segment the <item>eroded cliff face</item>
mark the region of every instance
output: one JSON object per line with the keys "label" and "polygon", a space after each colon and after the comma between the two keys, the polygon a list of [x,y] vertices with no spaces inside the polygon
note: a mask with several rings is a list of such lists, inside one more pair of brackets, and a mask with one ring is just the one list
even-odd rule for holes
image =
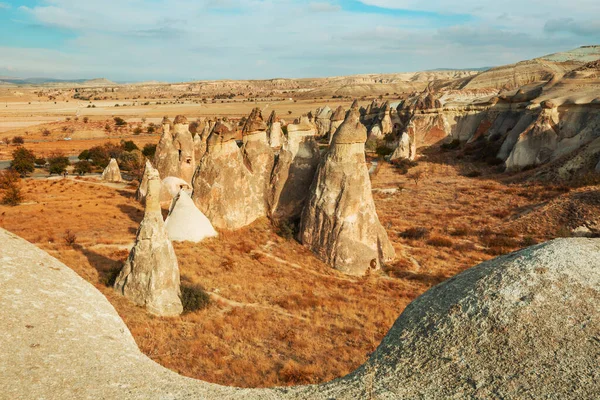
{"label": "eroded cliff face", "polygon": [[[581,90],[579,98],[574,98],[568,87],[573,87],[573,81],[568,84],[561,81],[526,88],[501,96],[472,97],[466,101],[464,97],[448,98],[444,104],[435,104],[423,94],[401,103],[396,111],[395,143],[397,154],[406,154],[407,138],[403,138],[411,126],[413,130],[411,138],[418,148],[457,140],[465,144],[494,144],[495,151],[494,156],[503,161],[508,170],[516,170],[548,163],[590,146],[600,135],[600,102],[593,97],[600,94],[600,81],[587,69],[582,72],[572,74],[567,78],[572,80],[574,76],[584,76],[587,86]],[[600,159],[600,152],[595,153]]]}

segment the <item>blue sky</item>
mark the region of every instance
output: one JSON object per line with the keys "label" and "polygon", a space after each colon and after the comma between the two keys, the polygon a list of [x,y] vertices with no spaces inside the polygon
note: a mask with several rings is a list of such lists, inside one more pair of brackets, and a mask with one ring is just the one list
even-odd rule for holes
{"label": "blue sky", "polygon": [[0,76],[72,78],[104,77],[119,81],[181,81],[205,79],[259,79],[264,78],[329,76],[365,73],[414,71],[441,68],[464,68],[500,65],[589,44],[600,44],[600,0],[572,0],[568,2],[549,0],[453,0],[324,0],[320,1],[272,0],[0,0]]}

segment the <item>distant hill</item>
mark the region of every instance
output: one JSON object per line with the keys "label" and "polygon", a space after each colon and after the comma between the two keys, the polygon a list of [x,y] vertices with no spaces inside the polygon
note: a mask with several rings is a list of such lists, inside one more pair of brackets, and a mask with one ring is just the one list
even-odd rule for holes
{"label": "distant hill", "polygon": [[62,79],[38,77],[29,78],[0,77],[0,84],[25,85],[70,85],[93,86],[113,86],[118,84],[104,78],[84,79],[80,79],[66,80]]}

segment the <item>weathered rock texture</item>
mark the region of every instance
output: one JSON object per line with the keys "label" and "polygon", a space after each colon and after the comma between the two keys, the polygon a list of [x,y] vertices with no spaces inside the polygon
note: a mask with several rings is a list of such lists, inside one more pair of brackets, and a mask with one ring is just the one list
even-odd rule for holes
{"label": "weathered rock texture", "polygon": [[191,133],[189,130],[189,124],[185,116],[179,115],[174,119],[174,126],[173,145],[178,154],[178,172],[176,176],[191,184],[196,167],[195,154],[195,147],[193,138]]}
{"label": "weathered rock texture", "polygon": [[109,163],[103,172],[101,176],[102,180],[110,182],[121,182],[122,179],[119,167],[115,158],[111,158]]}
{"label": "weathered rock texture", "polygon": [[162,122],[163,132],[156,149],[154,160],[154,165],[162,178],[172,176],[179,177],[179,153],[174,144],[174,139],[171,132],[172,124],[170,120],[165,116]]}
{"label": "weathered rock texture", "polygon": [[346,112],[342,106],[339,106],[332,114],[331,116],[329,134],[328,132],[329,138],[330,143],[333,137],[333,136],[339,127],[343,122],[345,118],[346,114]]}
{"label": "weathered rock texture", "polygon": [[218,121],[207,141],[207,151],[201,161],[193,180],[193,199],[196,205],[209,219],[216,229],[235,230],[250,224],[258,218],[265,215],[265,205],[255,203],[250,184],[252,178],[241,151],[236,143],[234,130],[227,121]]}
{"label": "weathered rock texture", "polygon": [[167,217],[165,221],[165,225],[168,237],[172,241],[180,241],[178,242],[188,241],[198,243],[206,238],[215,237],[218,235],[208,219],[195,205],[187,191],[181,190],[174,199]]}
{"label": "weathered rock texture", "polygon": [[148,179],[151,174],[159,174],[152,165],[148,159],[145,163],[145,168],[142,176],[142,180],[136,191],[136,197],[138,201],[143,202],[145,201],[146,196],[148,188]]}
{"label": "weathered rock texture", "polygon": [[299,238],[302,243],[309,248],[320,258],[335,268],[345,273],[358,275],[363,274],[371,267],[378,268],[384,263],[393,259],[395,252],[378,218],[372,196],[370,179],[366,164],[364,144],[366,140],[367,129],[360,123],[358,109],[351,109],[343,124],[339,127],[334,136],[329,151],[320,164],[302,215]]}
{"label": "weathered rock texture", "polygon": [[282,123],[280,119],[277,115],[273,110],[267,122],[267,136],[269,144],[272,148],[277,149],[281,148],[283,139]]}
{"label": "weathered rock texture", "polygon": [[172,316],[180,314],[183,310],[180,298],[180,277],[177,259],[163,222],[160,203],[161,182],[157,172],[153,171],[148,174],[148,187],[144,217],[137,232],[135,244],[130,253],[129,257],[115,282],[115,290],[130,299],[137,304],[146,308],[150,313],[162,316]]}
{"label": "weathered rock texture", "polygon": [[6,398],[158,399],[163,398],[230,399],[323,399],[503,398],[595,399],[600,391],[599,350],[596,339],[600,332],[600,242],[596,239],[561,239],[492,260],[466,271],[431,289],[408,306],[366,364],[346,377],[321,385],[273,389],[238,389],[211,384],[183,377],[158,365],[140,352],[127,327],[112,306],[100,292],[63,264],[26,241],[0,229],[0,308],[3,322],[0,327],[0,389]]}
{"label": "weathered rock texture", "polygon": [[250,173],[248,177],[249,181],[248,183],[251,199],[248,200],[254,205],[255,212],[261,216],[267,216],[269,184],[272,171],[275,159],[275,155],[268,142],[267,133],[267,126],[262,118],[262,114],[259,108],[255,108],[247,119],[242,132],[243,138],[243,145],[241,149],[244,158],[245,164]]}
{"label": "weathered rock texture", "polygon": [[292,220],[300,217],[320,160],[320,150],[315,138],[317,133],[315,125],[311,124],[307,117],[302,117],[298,124],[290,124],[287,128],[288,132],[286,140],[275,165],[270,183],[269,210],[271,218],[275,220]]}
{"label": "weathered rock texture", "polygon": [[330,107],[326,105],[322,108],[319,108],[316,113],[315,123],[317,130],[317,135],[320,137],[324,137],[329,133],[331,125],[331,117],[333,113]]}

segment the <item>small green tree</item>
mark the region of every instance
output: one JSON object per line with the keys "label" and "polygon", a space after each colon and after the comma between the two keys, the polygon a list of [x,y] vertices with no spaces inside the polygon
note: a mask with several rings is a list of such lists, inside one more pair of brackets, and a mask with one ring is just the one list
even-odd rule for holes
{"label": "small green tree", "polygon": [[75,164],[74,168],[74,172],[81,176],[85,175],[87,173],[91,173],[92,171],[92,165],[89,161],[85,160],[80,160]]}
{"label": "small green tree", "polygon": [[19,147],[12,153],[13,157],[10,168],[17,172],[22,176],[26,176],[28,174],[33,172],[35,168],[35,160],[36,158],[33,152],[23,147]]}
{"label": "small green tree", "polygon": [[139,150],[138,146],[132,141],[131,140],[127,141],[123,140],[121,142],[121,146],[124,151],[128,151]]}
{"label": "small green tree", "polygon": [[21,145],[25,143],[25,141],[23,137],[21,136],[16,136],[12,138],[12,144],[19,145]]}
{"label": "small green tree", "polygon": [[49,165],[49,174],[63,174],[66,170],[66,169],[70,164],[69,158],[64,155],[65,154],[57,153],[52,154],[47,160]]}
{"label": "small green tree", "polygon": [[154,157],[156,150],[157,145],[155,144],[150,144],[150,143],[145,145],[142,151],[142,153],[145,157],[150,159]]}

